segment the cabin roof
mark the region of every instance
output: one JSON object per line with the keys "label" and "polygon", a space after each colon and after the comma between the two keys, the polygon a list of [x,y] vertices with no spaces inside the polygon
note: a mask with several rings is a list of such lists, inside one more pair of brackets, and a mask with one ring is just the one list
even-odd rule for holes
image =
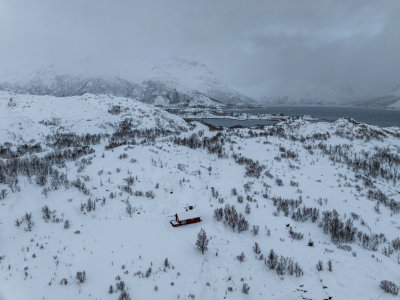
{"label": "cabin roof", "polygon": [[196,218],[200,217],[200,213],[195,209],[191,209],[193,210],[190,210],[178,212],[177,213],[179,220],[183,220]]}

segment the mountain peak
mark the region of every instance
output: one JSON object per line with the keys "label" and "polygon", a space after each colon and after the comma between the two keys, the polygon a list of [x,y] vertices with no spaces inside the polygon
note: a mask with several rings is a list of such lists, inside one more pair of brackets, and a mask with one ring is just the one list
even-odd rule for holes
{"label": "mountain peak", "polygon": [[223,85],[214,75],[210,69],[208,69],[206,65],[197,61],[191,61],[184,59],[173,57],[167,59],[156,65],[152,69],[151,78],[167,82],[176,85],[177,88],[185,88],[202,90],[204,88],[211,85]]}

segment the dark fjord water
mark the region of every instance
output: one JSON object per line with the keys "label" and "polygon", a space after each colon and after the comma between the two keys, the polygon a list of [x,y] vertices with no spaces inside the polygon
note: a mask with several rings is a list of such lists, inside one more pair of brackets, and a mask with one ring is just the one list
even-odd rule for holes
{"label": "dark fjord water", "polygon": [[[389,127],[393,126],[400,127],[400,110],[377,109],[373,108],[345,107],[308,106],[275,106],[273,107],[235,111],[228,111],[231,112],[239,112],[255,114],[267,114],[278,115],[282,114],[288,116],[301,116],[308,115],[320,121],[328,121],[333,122],[340,118],[347,117],[351,118],[359,122],[384,127]],[[217,126],[228,127],[240,125],[245,127],[249,127],[259,125],[267,125],[276,123],[275,121],[267,120],[243,120],[221,119],[203,119],[203,121],[212,125]]]}

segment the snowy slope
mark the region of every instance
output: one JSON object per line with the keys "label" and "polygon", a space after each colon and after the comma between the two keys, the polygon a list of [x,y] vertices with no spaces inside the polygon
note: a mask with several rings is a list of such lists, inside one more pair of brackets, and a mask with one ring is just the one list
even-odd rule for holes
{"label": "snowy slope", "polygon": [[[393,249],[392,240],[400,236],[399,212],[395,206],[399,199],[399,169],[400,129],[375,127],[341,119],[333,123],[312,123],[302,119],[294,119],[260,129],[228,129],[215,132],[198,123],[191,126],[180,118],[148,105],[129,99],[107,96],[87,95],[63,98],[20,95],[2,93],[0,97],[0,189],[8,193],[0,202],[0,299],[119,299],[126,292],[133,299],[387,299],[395,299],[378,286],[383,279],[400,284],[399,250]],[[372,250],[361,241],[337,242],[319,226],[323,219],[322,212],[334,209],[342,221],[350,217],[358,232],[381,235],[376,249]],[[214,217],[214,209],[233,204],[249,223],[249,229],[239,233]],[[268,268],[264,262],[271,250],[300,264],[304,274],[297,277],[285,269],[282,275]],[[86,146],[94,150],[73,159],[68,157],[51,164],[55,156],[45,156],[52,169],[45,182],[34,158],[69,149],[83,150]],[[302,201],[301,206],[319,209],[318,221],[292,219],[291,212],[286,216],[280,198]],[[195,205],[202,218],[200,223],[174,228],[168,222],[187,205]],[[56,132],[95,133],[103,134],[99,142],[59,143],[57,149],[51,141],[62,138]],[[203,256],[195,247],[196,236],[202,227],[209,238],[208,249]],[[40,142],[39,152],[17,152],[25,142],[28,146]],[[28,169],[21,167],[16,182],[12,172],[16,165],[23,166],[30,161],[34,162]],[[34,223],[30,231],[24,214],[30,212]],[[84,270],[87,278],[81,284],[76,278],[76,274]],[[364,166],[378,157],[382,162],[370,169]],[[380,190],[389,200],[367,195]],[[290,238],[290,231],[303,234],[301,239]],[[50,219],[44,219],[43,208],[48,205]],[[244,283],[251,287],[247,295],[242,292]],[[67,181],[61,180],[54,170],[66,175]],[[323,271],[315,268],[319,260],[323,261]],[[242,251],[245,256],[243,263],[236,258]],[[253,225],[260,226],[257,234],[251,231]],[[255,242],[260,246],[260,254],[254,251]],[[97,204],[95,209],[89,209],[89,202]],[[156,131],[161,127],[170,131],[164,133]],[[327,262],[331,260],[333,268],[329,272]],[[117,141],[127,141],[119,147]],[[125,119],[132,119],[128,127]],[[117,113],[117,104],[122,112]]]}

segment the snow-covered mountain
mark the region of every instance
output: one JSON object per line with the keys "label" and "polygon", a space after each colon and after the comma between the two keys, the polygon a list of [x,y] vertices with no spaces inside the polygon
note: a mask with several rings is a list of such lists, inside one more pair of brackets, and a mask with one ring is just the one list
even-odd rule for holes
{"label": "snow-covered mountain", "polygon": [[254,100],[234,90],[217,78],[215,76],[204,64],[194,61],[189,61],[176,58],[172,58],[164,61],[152,69],[153,75],[150,81],[164,84],[167,88],[176,90],[179,94],[188,95],[192,98],[203,102],[205,97],[214,102],[230,105],[237,105],[242,106],[255,104]]}
{"label": "snow-covered mountain", "polygon": [[341,106],[349,106],[372,107],[381,108],[400,109],[400,85],[398,85],[389,92],[379,97],[369,98],[358,96],[350,85],[341,84],[341,85],[316,86],[306,89],[306,91],[302,90],[293,91],[285,95],[267,96],[260,100],[261,103],[268,105],[318,105]]}
{"label": "snow-covered mountain", "polygon": [[400,109],[400,99],[397,100],[397,101],[389,105],[388,104],[388,108],[396,109]]}
{"label": "snow-covered mountain", "polygon": [[355,102],[354,105],[366,107],[386,108],[393,109],[400,109],[400,84],[396,86],[390,91],[387,94],[380,97],[373,98]]}
{"label": "snow-covered mountain", "polygon": [[400,109],[400,84],[399,84],[391,91],[390,96],[392,96],[394,100],[393,103],[389,104],[387,107],[395,109]]}
{"label": "snow-covered mountain", "polygon": [[295,90],[288,94],[284,95],[269,96],[265,97],[261,102],[265,103],[268,105],[347,105],[357,100],[357,97],[354,91],[350,85],[330,85],[326,86],[315,86],[309,87],[305,89],[303,88]]}
{"label": "snow-covered mountain", "polygon": [[394,96],[400,99],[400,84],[399,84],[395,86],[392,90],[390,94],[393,96]]}
{"label": "snow-covered mountain", "polygon": [[[68,97],[24,95],[0,92],[0,300],[36,299],[121,299],[261,299],[295,300],[308,299],[394,299],[400,284],[400,184],[400,129],[371,126],[340,118],[335,122],[310,122],[302,118],[292,118],[266,127],[213,130],[198,122],[190,123],[157,107],[128,98],[90,94]],[[202,222],[173,228],[169,221],[189,206],[195,206]],[[207,247],[201,253],[196,242],[202,229],[206,232]]]}
{"label": "snow-covered mountain", "polygon": [[143,80],[137,82],[117,77],[105,77],[76,74],[68,74],[56,71],[54,67],[43,68],[25,76],[8,76],[4,73],[0,77],[0,90],[36,95],[50,95],[62,97],[80,95],[85,93],[100,94],[110,94],[115,96],[131,98],[144,102],[166,107],[219,107],[228,105],[239,106],[255,105],[254,100],[234,90],[215,77],[213,73],[203,64],[193,61],[171,58],[155,66],[143,76]]}

